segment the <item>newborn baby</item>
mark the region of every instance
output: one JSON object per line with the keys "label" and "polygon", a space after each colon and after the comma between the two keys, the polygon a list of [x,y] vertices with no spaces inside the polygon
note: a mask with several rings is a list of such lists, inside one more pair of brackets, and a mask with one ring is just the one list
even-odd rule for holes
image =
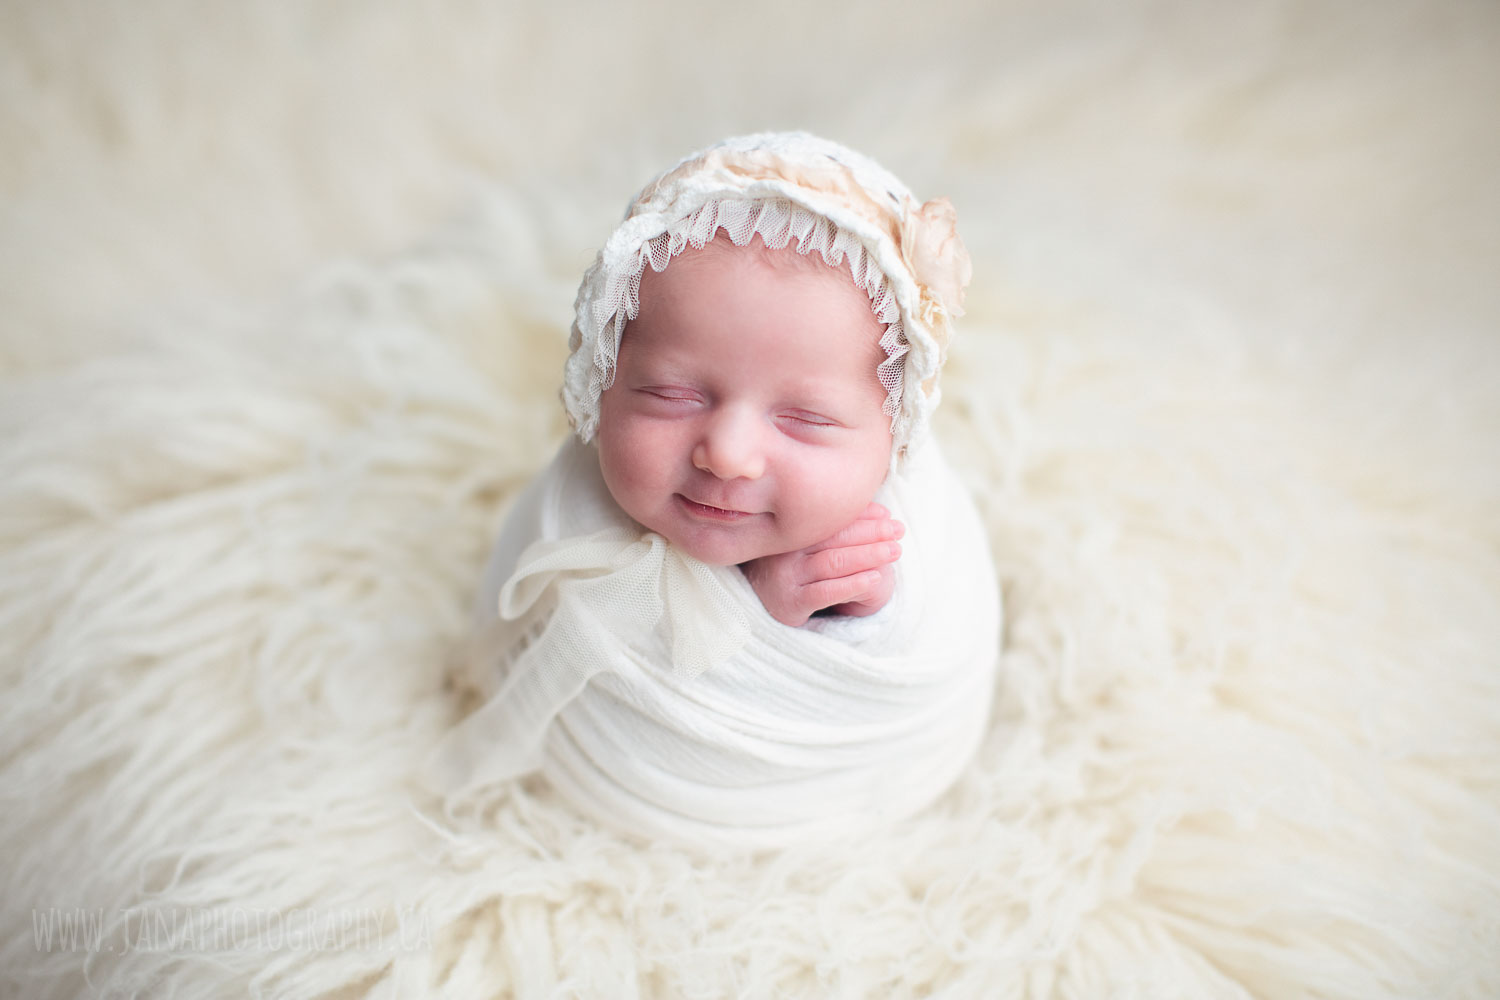
{"label": "newborn baby", "polygon": [[891,594],[902,526],[871,500],[886,475],[892,446],[891,419],[882,410],[887,395],[877,376],[884,327],[849,274],[790,247],[770,251],[758,235],[742,249],[720,234],[700,249],[688,249],[663,272],[642,275],[639,314],[629,322],[619,348],[613,383],[602,395],[598,443],[600,469],[612,497],[631,518],[705,564],[739,565],[772,616],[787,625],[800,626],[816,611],[866,616],[884,606]]}
{"label": "newborn baby", "polygon": [[938,373],[969,269],[946,199],[921,205],[887,172],[849,149],[802,134],[769,134],[730,140],[686,160],[651,183],[635,200],[582,283],[562,394],[575,432],[511,510],[486,572],[470,671],[484,702],[443,741],[429,768],[429,781],[452,802],[502,793],[506,781],[538,770],[577,809],[633,834],[764,847],[859,832],[915,812],[945,790],[968,760],[986,724],[999,638],[999,601],[982,525],[928,430]]}

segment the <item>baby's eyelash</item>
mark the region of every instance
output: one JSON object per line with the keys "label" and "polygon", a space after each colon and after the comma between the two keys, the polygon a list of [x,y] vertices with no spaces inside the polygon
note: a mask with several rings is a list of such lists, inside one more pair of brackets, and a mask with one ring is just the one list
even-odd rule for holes
{"label": "baby's eyelash", "polygon": [[696,402],[698,397],[688,390],[665,387],[649,387],[642,387],[639,391],[659,399],[674,402]]}
{"label": "baby's eyelash", "polygon": [[799,423],[817,427],[834,427],[839,426],[837,422],[826,417],[803,411],[791,411],[781,415],[785,418],[797,421]]}

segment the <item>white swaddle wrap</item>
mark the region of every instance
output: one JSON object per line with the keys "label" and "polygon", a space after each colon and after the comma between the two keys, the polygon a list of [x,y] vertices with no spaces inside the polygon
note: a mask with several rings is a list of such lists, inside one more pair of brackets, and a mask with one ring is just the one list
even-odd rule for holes
{"label": "white swaddle wrap", "polygon": [[513,510],[493,555],[480,601],[483,612],[480,671],[490,697],[447,738],[434,762],[433,783],[458,797],[537,770],[580,811],[636,834],[771,848],[807,837],[839,836],[912,814],[942,793],[965,765],[986,725],[999,643],[999,600],[986,538],[971,501],[930,440],[876,498],[908,526],[895,597],[870,618],[826,617],[796,629],[773,620],[737,567],[712,567],[690,558],[629,520],[610,500],[592,447],[570,438]]}

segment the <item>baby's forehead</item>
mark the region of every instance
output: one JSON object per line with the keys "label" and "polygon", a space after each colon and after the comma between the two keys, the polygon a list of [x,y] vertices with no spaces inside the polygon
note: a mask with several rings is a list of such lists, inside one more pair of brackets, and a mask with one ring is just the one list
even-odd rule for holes
{"label": "baby's forehead", "polygon": [[[734,309],[752,308],[779,296],[776,287],[783,286],[787,297],[834,315],[853,333],[852,337],[841,329],[824,331],[829,337],[840,333],[839,340],[868,360],[872,369],[888,357],[881,342],[888,325],[878,317],[867,292],[856,283],[846,263],[829,263],[819,251],[802,252],[794,245],[778,248],[766,248],[758,234],[748,245],[736,245],[723,232],[700,248],[688,247],[659,272],[647,267],[641,276],[638,314],[652,319],[690,317],[702,326],[688,325],[674,345],[683,351],[710,345],[712,337],[693,338],[693,329],[718,327]],[[748,304],[725,291],[726,284],[735,289],[752,285],[764,296]],[[788,337],[819,335],[815,330],[787,330]],[[629,342],[631,329],[642,324],[627,323],[621,343]],[[647,337],[642,349],[655,338]]]}

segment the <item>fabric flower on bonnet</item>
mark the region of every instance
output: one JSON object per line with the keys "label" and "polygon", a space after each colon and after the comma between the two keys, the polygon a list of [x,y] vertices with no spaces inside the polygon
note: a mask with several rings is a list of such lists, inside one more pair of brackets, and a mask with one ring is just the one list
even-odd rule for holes
{"label": "fabric flower on bonnet", "polygon": [[[972,261],[957,231],[956,211],[948,198],[940,197],[917,206],[914,199],[907,199],[901,230],[901,252],[921,290],[919,312],[924,323],[938,342],[944,360],[952,335],[951,319],[962,316],[966,288],[972,277]],[[931,391],[924,380],[923,391]],[[936,373],[927,380],[935,383]]]}

